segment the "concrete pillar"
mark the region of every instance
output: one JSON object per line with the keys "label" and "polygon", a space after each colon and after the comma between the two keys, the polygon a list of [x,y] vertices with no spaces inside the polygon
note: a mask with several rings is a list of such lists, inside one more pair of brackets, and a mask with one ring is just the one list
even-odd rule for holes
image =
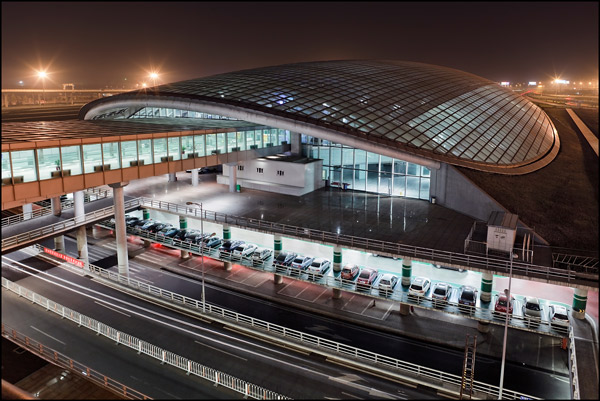
{"label": "concrete pillar", "polygon": [[232,263],[227,261],[225,261],[224,264],[225,271],[231,271],[232,269]]}
{"label": "concrete pillar", "polygon": [[585,312],[587,301],[587,295],[588,291],[583,289],[575,288],[573,301],[572,306],[572,316],[578,319],[585,319]]}
{"label": "concrete pillar", "polygon": [[199,169],[195,168],[197,169],[192,169],[191,172],[192,176],[191,177],[192,186],[198,186],[199,178],[199,172],[198,174]]}
{"label": "concrete pillar", "polygon": [[282,240],[280,235],[274,235],[274,255],[275,257],[279,255],[279,254],[282,250]]}
{"label": "concrete pillar", "polygon": [[342,263],[342,250],[341,246],[336,245],[333,249],[333,271],[338,272],[340,272],[342,267],[341,265]]}
{"label": "concrete pillar", "polygon": [[290,134],[291,148],[290,150],[292,154],[301,154],[302,151],[301,146],[301,137],[300,133],[292,132]]}
{"label": "concrete pillar", "polygon": [[231,239],[231,234],[230,227],[227,225],[225,224],[221,227],[223,227],[223,240],[227,240]]}
{"label": "concrete pillar", "polygon": [[151,243],[150,241],[144,239],[142,240],[143,242],[143,247],[146,248],[150,247]]}
{"label": "concrete pillar", "polygon": [[491,300],[492,289],[493,281],[493,274],[491,273],[482,273],[481,286],[480,300],[483,302],[490,302]]}
{"label": "concrete pillar", "polygon": [[54,241],[55,247],[54,249],[58,252],[63,253],[65,252],[65,246],[64,235],[59,235],[61,236],[54,237]]}
{"label": "concrete pillar", "polygon": [[174,172],[172,173],[168,173],[168,182],[176,182],[177,180],[176,173]]}
{"label": "concrete pillar", "polygon": [[333,292],[332,297],[334,299],[340,299],[342,296],[342,292],[341,290],[337,288],[333,288]]}
{"label": "concrete pillar", "polygon": [[402,262],[402,274],[401,285],[404,286],[409,286],[411,283],[412,265],[412,261],[407,259],[403,259]]}
{"label": "concrete pillar", "polygon": [[[180,214],[179,219],[180,230],[181,229],[187,229],[187,220],[186,216],[181,216]],[[186,259],[190,257],[189,251],[181,250],[181,258],[185,258]]]}
{"label": "concrete pillar", "polygon": [[[86,269],[89,269],[89,263],[87,242],[87,238],[86,225],[81,225],[83,226],[78,227],[76,232],[78,255],[78,259],[82,260],[85,263]],[[85,221],[85,214],[84,191],[77,191],[73,193],[74,205],[74,217],[76,222]]]}
{"label": "concrete pillar", "polygon": [[477,330],[482,333],[487,333],[489,332],[490,324],[489,322],[482,321],[478,321]]}
{"label": "concrete pillar", "polygon": [[229,164],[226,164],[229,170],[228,169],[229,177],[229,192],[231,193],[236,192],[237,176],[237,163],[233,163]]}
{"label": "concrete pillar", "polygon": [[282,284],[283,280],[283,276],[278,274],[274,274],[274,284]]}
{"label": "concrete pillar", "polygon": [[400,303],[400,311],[399,309],[400,315],[406,316],[410,314],[410,305],[408,304]]}
{"label": "concrete pillar", "polygon": [[51,198],[51,206],[53,215],[58,216],[60,216],[62,211],[62,207],[61,203],[60,196],[56,197]]}
{"label": "concrete pillar", "polygon": [[118,274],[129,277],[128,262],[128,258],[127,239],[125,221],[124,194],[123,188],[129,183],[127,182],[121,182],[108,185],[113,189],[113,196],[115,215],[115,233],[117,248]]}
{"label": "concrete pillar", "polygon": [[142,209],[142,215],[143,213],[142,219],[145,220],[150,218],[150,213],[149,209]]}
{"label": "concrete pillar", "polygon": [[32,208],[33,204],[31,203],[27,203],[29,204],[23,204],[22,208],[23,210],[23,219],[26,220],[31,219],[32,215],[33,207]]}

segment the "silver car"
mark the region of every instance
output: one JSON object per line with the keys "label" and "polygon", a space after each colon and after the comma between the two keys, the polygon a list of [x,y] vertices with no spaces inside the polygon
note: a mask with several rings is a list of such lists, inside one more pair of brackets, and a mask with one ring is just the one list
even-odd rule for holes
{"label": "silver car", "polygon": [[244,243],[234,248],[232,254],[232,258],[240,259],[248,257],[257,249],[257,246],[253,244],[248,243]]}
{"label": "silver car", "polygon": [[398,278],[395,274],[385,273],[381,278],[378,285],[379,291],[381,293],[382,293],[386,295],[389,293],[393,292],[395,285],[397,284]]}
{"label": "silver car", "polygon": [[541,309],[539,299],[535,297],[531,297],[527,296],[524,300],[523,311],[524,316],[534,321],[541,321]]}
{"label": "silver car", "polygon": [[272,250],[268,248],[257,248],[252,254],[251,258],[254,264],[260,264],[262,263],[272,255]]}
{"label": "silver car", "polygon": [[551,304],[549,307],[549,319],[552,326],[557,326],[568,327],[570,323],[569,321],[567,308],[561,305]]}

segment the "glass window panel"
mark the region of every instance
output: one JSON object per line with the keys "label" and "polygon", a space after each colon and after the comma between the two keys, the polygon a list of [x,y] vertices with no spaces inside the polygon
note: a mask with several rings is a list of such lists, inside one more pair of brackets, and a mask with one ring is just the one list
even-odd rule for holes
{"label": "glass window panel", "polygon": [[253,145],[255,144],[255,140],[254,133],[253,131],[245,131],[244,134],[246,138],[246,150],[250,150]]}
{"label": "glass window panel", "polygon": [[381,155],[380,168],[381,172],[387,172],[391,173],[393,164],[392,165],[393,160],[392,158],[387,156]]}
{"label": "glass window panel", "polygon": [[61,170],[60,152],[58,147],[54,148],[37,149],[38,162],[39,174],[39,179],[42,180],[53,178],[57,178],[52,176],[52,172]]}
{"label": "glass window panel", "polygon": [[210,156],[212,153],[213,155],[217,148],[216,145],[216,134],[207,134],[206,136],[205,134],[206,142],[206,155]]}
{"label": "glass window panel", "polygon": [[180,138],[178,137],[169,137],[168,140],[168,156],[172,157],[173,160],[180,160],[181,156],[180,143]]}
{"label": "glass window panel", "polygon": [[272,129],[270,130],[271,136],[271,144],[272,142],[274,146],[276,146],[280,144],[279,142],[278,133],[278,129]]}
{"label": "glass window panel", "polygon": [[22,151],[15,151],[11,152],[12,165],[13,169],[13,176],[15,181],[19,180],[21,179],[17,177],[22,177],[22,182],[32,182],[37,180],[37,172],[35,162],[34,150],[26,150]]}
{"label": "glass window panel", "polygon": [[341,153],[342,149],[339,147],[333,147],[333,145],[330,149],[330,165],[333,166],[340,166],[341,164]]}
{"label": "glass window panel", "polygon": [[152,143],[152,139],[145,139],[141,140],[138,140],[138,160],[144,162],[142,163],[146,165],[153,164]]}
{"label": "glass window panel", "polygon": [[254,140],[255,146],[256,144],[258,148],[264,148],[263,137],[261,130],[257,130],[255,131],[254,132]]}
{"label": "glass window panel", "polygon": [[323,167],[322,170],[322,179],[325,180],[329,179],[329,167]]}
{"label": "glass window panel", "polygon": [[92,144],[88,145],[83,145],[84,174],[91,173],[95,172],[95,167],[99,167],[101,172],[102,164],[103,164],[102,157],[101,144]]}
{"label": "glass window panel", "polygon": [[270,130],[263,130],[263,147],[267,147],[267,144],[271,143],[270,136]]}
{"label": "glass window panel", "polygon": [[406,176],[402,175],[394,175],[393,178],[393,190],[392,195],[399,196],[404,196],[406,192]]}
{"label": "glass window panel", "polygon": [[418,177],[413,177],[407,176],[406,179],[406,197],[413,198],[419,198],[419,182],[420,178]]}
{"label": "glass window panel", "polygon": [[392,193],[392,175],[389,173],[382,172],[380,175],[379,180],[379,188],[378,192],[382,194],[386,194],[391,195]]}
{"label": "glass window panel", "polygon": [[330,171],[331,171],[331,182],[334,182],[341,183],[341,171],[340,167],[332,167]]}
{"label": "glass window panel", "polygon": [[203,135],[196,135],[198,136],[194,136],[194,152],[198,154],[198,156],[204,156],[206,155],[205,150],[205,136]]}
{"label": "glass window panel", "polygon": [[420,170],[420,166],[416,164],[412,163],[407,163],[407,174],[416,176],[419,175]]}
{"label": "glass window panel", "polygon": [[2,179],[8,178],[12,177],[10,162],[10,153],[8,152],[2,152]]}
{"label": "glass window panel", "polygon": [[124,168],[130,167],[132,161],[137,163],[137,147],[136,141],[125,141],[121,143],[121,150],[122,164]]}
{"label": "glass window panel", "polygon": [[379,171],[379,155],[375,153],[369,152],[367,152],[367,169],[371,171]]}
{"label": "glass window panel", "polygon": [[109,170],[119,169],[121,166],[120,162],[119,143],[117,142],[113,142],[109,143],[102,143],[102,150],[103,154],[104,164],[107,165]]}
{"label": "glass window panel", "polygon": [[430,179],[428,178],[421,178],[420,195],[420,199],[429,200],[430,183]]}
{"label": "glass window panel", "polygon": [[216,134],[217,138],[217,149],[219,150],[221,154],[226,153],[226,133],[218,133]]}
{"label": "glass window panel", "polygon": [[378,183],[379,173],[374,171],[369,171],[367,174],[367,186],[366,191],[369,192],[377,192],[378,188]]}
{"label": "glass window panel", "polygon": [[365,191],[366,187],[366,171],[362,170],[354,170],[354,189],[356,190]]}
{"label": "glass window panel", "polygon": [[287,141],[286,134],[286,130],[280,129],[278,131],[278,136],[279,136],[278,140],[278,144],[281,144],[282,142]]}
{"label": "glass window panel", "polygon": [[355,159],[354,164],[355,162],[355,168],[367,170],[366,159],[366,153],[368,153],[364,150],[359,149],[355,149]]}
{"label": "glass window panel", "polygon": [[[319,159],[319,147],[317,146],[311,146],[310,153],[311,151],[311,158],[315,159]],[[323,165],[324,167],[328,165],[327,163],[326,165],[324,161]]]}
{"label": "glass window panel", "polygon": [[348,168],[344,168],[342,174],[343,180],[343,183],[345,183],[349,184],[349,188],[352,189],[354,189],[353,184],[353,169]]}
{"label": "glass window panel", "polygon": [[70,175],[81,175],[83,171],[82,169],[81,148],[80,146],[67,146],[65,147],[61,147],[62,165],[64,171],[70,170]]}
{"label": "glass window panel", "polygon": [[406,163],[407,162],[395,159],[394,160],[394,173],[401,174],[406,174]]}
{"label": "glass window panel", "polygon": [[243,132],[238,132],[236,133],[237,139],[237,145],[240,149],[240,151],[243,151],[247,149],[246,144],[246,133],[242,131]]}
{"label": "glass window panel", "polygon": [[352,148],[343,148],[342,151],[342,160],[343,166],[348,168],[352,168],[354,164],[354,149]]}
{"label": "glass window panel", "polygon": [[154,152],[154,159],[156,163],[161,162],[166,162],[167,160],[167,138],[156,138],[153,140]]}
{"label": "glass window panel", "polygon": [[195,152],[194,149],[194,140],[193,136],[182,136],[181,139],[182,152],[181,152],[183,156],[182,157],[183,159],[187,159],[189,154],[190,155]]}
{"label": "glass window panel", "polygon": [[429,169],[424,166],[421,166],[421,175],[424,177],[430,177],[431,173]]}
{"label": "glass window panel", "polygon": [[227,143],[226,150],[229,154],[229,152],[233,152],[233,148],[237,147],[236,132],[230,132],[226,133]]}

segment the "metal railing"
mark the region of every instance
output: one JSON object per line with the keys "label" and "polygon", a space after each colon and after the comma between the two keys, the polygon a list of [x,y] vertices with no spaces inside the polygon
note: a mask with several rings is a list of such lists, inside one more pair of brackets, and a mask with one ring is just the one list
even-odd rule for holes
{"label": "metal railing", "polygon": [[[193,309],[197,312],[216,320],[223,319],[226,324],[231,322],[284,338],[304,346],[315,347],[357,360],[371,363],[386,368],[392,368],[412,377],[429,382],[434,381],[441,387],[447,388],[447,385],[455,385],[457,394],[463,376],[448,373],[365,350],[272,323],[235,312],[206,302],[205,304],[201,301],[128,277],[119,274],[94,265],[89,264],[90,272],[100,277],[105,278],[156,298]],[[498,398],[499,387],[482,382],[474,381],[474,393],[485,394]],[[503,389],[503,397],[517,399],[522,396],[526,396],[532,399],[540,399],[535,397],[514,391]],[[36,249],[41,250],[42,246],[36,245]]]}
{"label": "metal railing", "polygon": [[569,347],[569,360],[570,382],[570,387],[572,399],[580,400],[579,386],[576,357],[575,340],[573,331],[573,327],[569,327],[568,335]]}
{"label": "metal railing", "polygon": [[[256,270],[285,275],[289,278],[357,294],[379,299],[391,300],[417,307],[433,310],[443,310],[443,312],[470,318],[475,320],[500,324],[504,325],[505,312],[497,312],[491,309],[461,304],[456,302],[435,299],[429,296],[414,296],[405,291],[399,290],[400,284],[391,290],[380,290],[378,286],[366,284],[357,284],[355,280],[348,280],[326,274],[310,273],[298,268],[273,264],[272,259],[257,261],[248,256],[239,257],[229,252],[221,252],[215,248],[203,247],[199,244],[183,241],[147,231],[136,227],[127,227],[127,233],[179,250],[184,250],[197,255],[204,255],[213,259],[225,262],[234,262]],[[568,327],[554,324],[550,321],[524,315],[517,315],[511,314],[509,318],[509,326],[513,328],[538,332],[555,336],[566,336]],[[115,224],[108,221],[102,221],[95,225],[108,229],[115,229]]]}
{"label": "metal railing", "polygon": [[[92,221],[95,221],[101,218],[110,216],[114,214],[114,206],[110,206],[90,212],[82,216],[64,220],[57,223],[36,229],[4,239],[3,237],[1,244],[2,250],[24,243],[27,243],[40,237],[50,235],[57,232],[62,232],[66,230],[72,229]],[[124,202],[124,208],[126,209],[139,206],[139,199],[134,199]]]}
{"label": "metal railing", "polygon": [[[467,269],[473,268],[509,274],[510,268],[510,260],[501,259],[483,256],[466,254],[420,247],[385,241],[328,232],[256,219],[225,214],[204,209],[201,216],[200,209],[168,202],[142,197],[139,202],[141,207],[151,208],[223,224],[223,223],[249,229],[275,234],[279,234],[328,244],[348,247],[373,252],[443,264],[452,264],[461,266]],[[591,287],[597,288],[598,280],[598,273],[597,269],[593,274],[578,272],[571,269],[563,269],[513,261],[512,274],[571,283],[577,280],[588,282]]]}
{"label": "metal railing", "polygon": [[117,345],[121,344],[158,360],[163,364],[167,364],[183,370],[188,374],[193,374],[213,383],[230,389],[247,397],[258,399],[290,399],[287,397],[279,394],[204,365],[195,362],[115,329],[105,324],[55,302],[13,282],[2,277],[2,286],[15,293],[57,314],[63,318],[65,318],[93,331],[98,335],[102,335],[115,341]]}
{"label": "metal railing", "polygon": [[[46,206],[29,212],[28,212],[7,217],[1,220],[1,226],[5,227],[22,222],[26,220],[32,219],[49,215],[53,213],[52,206]],[[112,196],[112,191],[93,188],[85,191],[86,195],[84,198],[84,202],[90,202]],[[64,211],[73,208],[74,203],[72,200],[61,202],[61,210]]]}
{"label": "metal railing", "polygon": [[130,399],[152,399],[152,398],[119,382],[112,378],[96,371],[81,363],[19,332],[15,329],[3,323],[2,324],[2,336],[6,338],[27,350],[53,364],[69,370],[83,376],[101,387],[105,387],[110,391],[112,391]]}

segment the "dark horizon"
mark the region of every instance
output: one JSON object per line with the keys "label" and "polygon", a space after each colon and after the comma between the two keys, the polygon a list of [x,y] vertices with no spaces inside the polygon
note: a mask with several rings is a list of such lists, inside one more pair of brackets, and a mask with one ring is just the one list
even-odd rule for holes
{"label": "dark horizon", "polygon": [[2,2],[2,89],[18,88],[21,79],[25,88],[41,88],[42,84],[34,71],[47,68],[46,88],[59,88],[64,83],[74,83],[79,87],[133,87],[134,83],[153,82],[147,75],[154,69],[160,73],[158,83],[163,84],[244,69],[306,61],[350,59],[389,59],[421,62],[459,69],[494,81],[527,82],[532,80],[545,81],[558,76],[568,80],[598,79],[598,2],[460,3],[356,3],[328,2],[254,3],[102,2],[78,3]]}

